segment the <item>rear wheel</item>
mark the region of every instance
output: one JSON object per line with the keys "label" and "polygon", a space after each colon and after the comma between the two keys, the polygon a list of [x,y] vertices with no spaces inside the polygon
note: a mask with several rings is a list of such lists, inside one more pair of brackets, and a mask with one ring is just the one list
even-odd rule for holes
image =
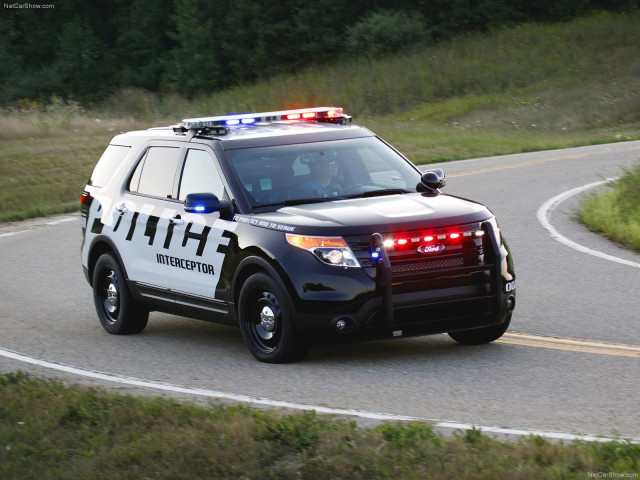
{"label": "rear wheel", "polygon": [[469,330],[458,331],[452,332],[448,332],[448,335],[453,339],[459,343],[469,345],[475,345],[489,343],[494,341],[501,337],[505,333],[509,326],[511,318],[510,313],[503,323],[498,325]]}
{"label": "rear wheel", "polygon": [[149,313],[147,309],[143,307],[135,301],[129,292],[123,272],[113,253],[106,253],[99,257],[94,269],[93,280],[93,296],[98,316],[103,327],[110,334],[128,334],[139,333],[146,327]]}
{"label": "rear wheel", "polygon": [[241,288],[238,305],[239,318],[242,335],[249,350],[255,358],[263,362],[274,363],[285,363],[302,359],[310,351],[310,341],[296,333],[291,316],[291,302],[288,296],[271,277],[263,273],[258,273],[251,276]]}

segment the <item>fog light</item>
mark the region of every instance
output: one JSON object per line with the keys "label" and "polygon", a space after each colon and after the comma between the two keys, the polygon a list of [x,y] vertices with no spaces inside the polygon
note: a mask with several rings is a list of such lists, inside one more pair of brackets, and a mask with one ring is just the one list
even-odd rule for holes
{"label": "fog light", "polygon": [[331,322],[333,326],[338,333],[344,334],[348,334],[353,330],[354,326],[354,319],[349,316],[344,316],[336,318]]}

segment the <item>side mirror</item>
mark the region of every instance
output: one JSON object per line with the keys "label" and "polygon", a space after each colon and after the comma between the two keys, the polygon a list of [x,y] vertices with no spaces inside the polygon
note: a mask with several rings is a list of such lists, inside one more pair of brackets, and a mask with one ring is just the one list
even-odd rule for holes
{"label": "side mirror", "polygon": [[233,210],[232,205],[226,201],[220,201],[217,196],[211,193],[195,193],[187,195],[184,206],[184,210],[188,213],[205,213],[220,212],[222,218],[230,216]]}
{"label": "side mirror", "polygon": [[439,194],[438,189],[443,188],[446,184],[446,180],[445,175],[443,170],[439,168],[435,169],[429,170],[423,174],[421,178],[421,182],[416,187],[418,191],[427,193],[432,194]]}

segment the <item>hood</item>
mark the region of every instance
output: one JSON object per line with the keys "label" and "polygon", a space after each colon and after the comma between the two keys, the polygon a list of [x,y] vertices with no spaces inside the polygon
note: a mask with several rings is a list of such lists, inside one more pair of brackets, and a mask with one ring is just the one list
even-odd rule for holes
{"label": "hood", "polygon": [[275,228],[310,235],[350,235],[374,232],[384,232],[422,228],[435,228],[474,222],[483,221],[491,217],[492,213],[484,206],[478,203],[457,197],[440,194],[436,196],[416,193],[410,194],[340,200],[296,206],[284,207],[274,212],[256,214],[252,218],[259,221],[251,223],[265,226],[270,223]]}

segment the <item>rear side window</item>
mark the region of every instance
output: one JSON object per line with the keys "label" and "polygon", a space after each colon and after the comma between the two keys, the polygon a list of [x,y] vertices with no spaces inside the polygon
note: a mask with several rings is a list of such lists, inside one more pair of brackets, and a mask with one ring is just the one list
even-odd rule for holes
{"label": "rear side window", "polygon": [[109,145],[104,152],[93,171],[88,183],[93,186],[102,187],[106,185],[118,167],[130,151],[130,147],[117,145]]}
{"label": "rear side window", "polygon": [[168,147],[150,147],[145,154],[138,165],[130,181],[129,188],[131,192],[147,195],[165,198],[171,198],[173,190],[176,170],[178,162],[180,158],[180,148]]}

